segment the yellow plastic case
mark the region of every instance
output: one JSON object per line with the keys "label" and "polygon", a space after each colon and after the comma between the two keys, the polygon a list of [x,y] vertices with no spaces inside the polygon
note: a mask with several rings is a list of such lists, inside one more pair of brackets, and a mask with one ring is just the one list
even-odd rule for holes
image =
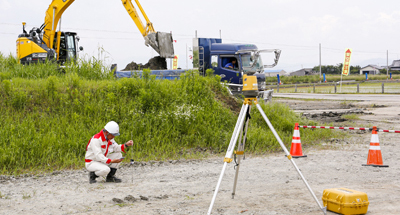
{"label": "yellow plastic case", "polygon": [[327,207],[327,210],[346,215],[359,214],[363,214],[367,213],[369,203],[367,194],[363,192],[358,191],[345,188],[334,188],[330,189],[324,189],[322,198],[324,207]]}

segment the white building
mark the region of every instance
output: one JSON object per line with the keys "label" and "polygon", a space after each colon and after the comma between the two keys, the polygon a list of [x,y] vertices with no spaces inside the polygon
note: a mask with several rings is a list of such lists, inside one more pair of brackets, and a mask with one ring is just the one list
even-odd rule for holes
{"label": "white building", "polygon": [[288,75],[293,76],[299,76],[312,75],[316,75],[320,73],[318,73],[311,68],[304,68],[299,70],[298,70],[294,72],[292,72]]}
{"label": "white building", "polygon": [[288,73],[286,71],[282,70],[278,69],[280,70],[264,70],[264,73],[266,77],[275,77],[279,74],[281,76],[286,76]]}
{"label": "white building", "polygon": [[371,75],[380,74],[380,70],[381,70],[385,68],[380,66],[374,65],[369,65],[367,66],[366,66],[360,69],[360,75],[366,74],[366,73]]}
{"label": "white building", "polygon": [[394,60],[393,62],[389,67],[390,69],[388,70],[395,70],[399,71],[400,69],[400,60]]}

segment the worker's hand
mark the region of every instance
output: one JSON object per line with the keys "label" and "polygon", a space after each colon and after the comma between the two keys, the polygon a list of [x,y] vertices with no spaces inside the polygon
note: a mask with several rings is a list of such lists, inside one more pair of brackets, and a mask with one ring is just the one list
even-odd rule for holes
{"label": "worker's hand", "polygon": [[130,141],[126,142],[127,147],[128,146],[132,146],[133,144],[133,140],[128,140]]}
{"label": "worker's hand", "polygon": [[119,163],[124,159],[115,159],[111,160],[110,164],[111,163]]}

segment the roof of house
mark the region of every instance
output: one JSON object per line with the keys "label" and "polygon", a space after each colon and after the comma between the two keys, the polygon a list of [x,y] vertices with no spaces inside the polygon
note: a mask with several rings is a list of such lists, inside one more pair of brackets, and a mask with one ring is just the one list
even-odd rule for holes
{"label": "roof of house", "polygon": [[303,68],[301,69],[293,72],[298,72],[302,71],[309,72],[313,72],[313,68]]}
{"label": "roof of house", "polygon": [[362,70],[368,67],[372,67],[379,70],[383,69],[385,68],[380,66],[374,65],[368,65],[360,69]]}
{"label": "roof of house", "polygon": [[278,73],[282,71],[286,72],[285,71],[281,69],[277,69],[275,70],[264,70],[264,73]]}
{"label": "roof of house", "polygon": [[400,60],[394,60],[392,64],[391,63],[390,67],[400,67]]}

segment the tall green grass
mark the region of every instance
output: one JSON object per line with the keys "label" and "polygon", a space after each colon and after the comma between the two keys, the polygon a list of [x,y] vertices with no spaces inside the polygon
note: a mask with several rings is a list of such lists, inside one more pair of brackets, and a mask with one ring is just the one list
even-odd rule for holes
{"label": "tall green grass", "polygon": [[34,79],[46,78],[50,76],[64,77],[66,73],[67,74],[74,73],[78,75],[82,78],[88,79],[95,80],[107,79],[112,78],[113,75],[109,68],[107,68],[103,65],[102,61],[93,57],[89,58],[83,58],[76,61],[67,62],[65,67],[61,67],[55,63],[47,61],[43,63],[41,62],[37,64],[26,65],[18,64],[18,60],[15,56],[11,55],[5,56],[0,52],[0,81],[7,79],[19,77],[21,78]]}
{"label": "tall green grass", "polygon": [[[135,144],[129,150],[127,157],[137,160],[158,160],[205,157],[209,154],[225,152],[229,143],[238,115],[237,108],[241,106],[241,101],[237,101],[230,97],[226,89],[221,85],[219,76],[201,77],[197,71],[189,71],[181,76],[178,81],[156,80],[147,69],[143,73],[142,78],[134,78],[114,79],[100,62],[93,61],[82,64],[70,64],[62,74],[57,70],[57,66],[50,63],[26,66],[16,64],[15,58],[2,56],[0,62],[0,98],[0,119],[2,123],[0,131],[0,174],[18,174],[28,171],[48,171],[67,168],[82,168],[84,164],[85,147],[90,138],[102,129],[107,122],[113,120],[119,123],[121,135],[116,138],[117,143],[123,143],[132,138]],[[246,150],[255,153],[263,153],[282,150],[255,107],[253,108]],[[295,122],[308,123],[293,112],[288,106],[276,102],[261,106],[286,145],[290,147]],[[317,143],[325,138],[331,138],[332,132],[323,130],[317,131],[305,131],[304,145]]]}

